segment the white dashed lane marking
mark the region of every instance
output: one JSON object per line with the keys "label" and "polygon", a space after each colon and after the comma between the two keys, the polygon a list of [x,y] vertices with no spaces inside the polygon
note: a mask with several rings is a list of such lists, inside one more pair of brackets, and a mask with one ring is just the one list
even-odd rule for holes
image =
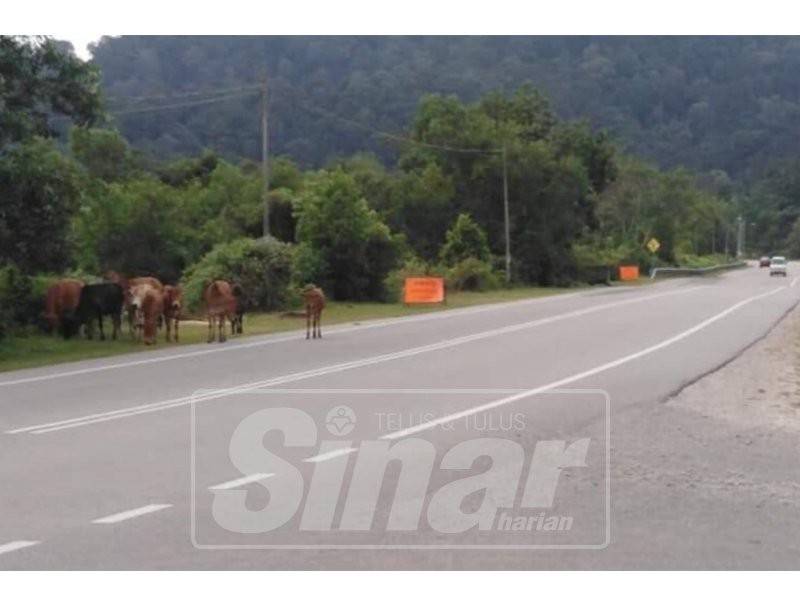
{"label": "white dashed lane marking", "polygon": [[275,475],[274,473],[257,473],[208,487],[211,490],[224,490],[236,488],[248,484],[266,479]]}
{"label": "white dashed lane marking", "polygon": [[97,524],[113,524],[155,512],[171,507],[171,504],[151,504],[145,506],[111,515],[93,520],[92,523]]}
{"label": "white dashed lane marking", "polygon": [[18,550],[36,545],[40,543],[39,541],[19,540],[0,545],[0,555],[12,552]]}

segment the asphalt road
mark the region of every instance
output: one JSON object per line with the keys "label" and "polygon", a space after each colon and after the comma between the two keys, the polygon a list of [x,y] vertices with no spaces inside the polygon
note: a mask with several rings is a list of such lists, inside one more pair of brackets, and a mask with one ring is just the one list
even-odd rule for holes
{"label": "asphalt road", "polygon": [[[767,453],[733,450],[683,414],[668,410],[672,393],[723,364],[768,332],[800,301],[799,269],[790,266],[788,278],[772,278],[755,267],[701,279],[676,279],[642,287],[602,288],[545,298],[324,329],[324,339],[308,342],[296,333],[231,340],[227,344],[161,349],[151,353],[0,374],[0,569],[323,569],[800,568],[800,500],[771,502],[770,485],[797,482],[798,439],[774,437]],[[677,490],[652,465],[662,463],[696,473],[694,484]],[[764,484],[747,490],[710,484],[733,467]],[[541,492],[551,482],[552,500],[529,501],[525,481]],[[386,448],[403,462],[381,463]]]}

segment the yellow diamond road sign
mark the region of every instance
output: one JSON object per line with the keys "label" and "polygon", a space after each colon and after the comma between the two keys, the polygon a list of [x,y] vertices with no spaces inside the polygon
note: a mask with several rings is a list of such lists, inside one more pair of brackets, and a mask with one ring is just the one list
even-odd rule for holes
{"label": "yellow diamond road sign", "polygon": [[650,251],[652,253],[656,253],[660,247],[660,243],[659,242],[656,238],[651,238],[648,242],[646,246]]}

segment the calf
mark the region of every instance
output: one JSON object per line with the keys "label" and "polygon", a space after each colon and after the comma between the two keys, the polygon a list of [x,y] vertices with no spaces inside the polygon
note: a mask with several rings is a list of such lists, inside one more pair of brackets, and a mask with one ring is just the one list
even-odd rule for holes
{"label": "calf", "polygon": [[237,283],[233,283],[231,287],[232,292],[236,300],[235,314],[231,321],[231,334],[243,334],[243,316],[245,312],[245,300],[242,287]]}
{"label": "calf", "polygon": [[322,337],[321,328],[321,315],[325,305],[325,295],[321,289],[312,285],[307,285],[302,292],[305,306],[307,325],[306,339],[309,339],[309,334],[311,329],[313,338]]}
{"label": "calf", "polygon": [[164,308],[163,313],[166,326],[166,341],[170,341],[172,327],[174,324],[174,341],[179,342],[179,323],[182,307],[182,289],[177,286],[168,285],[164,287]]}
{"label": "calf", "polygon": [[210,283],[205,289],[203,294],[203,298],[206,308],[209,328],[208,337],[208,343],[213,342],[215,338],[214,328],[217,327],[218,333],[218,341],[223,343],[226,339],[225,334],[225,323],[228,319],[233,321],[236,315],[236,298],[229,283],[222,280],[217,280]]}
{"label": "calf", "polygon": [[75,279],[63,279],[58,281],[48,288],[45,300],[45,309],[44,318],[47,323],[49,332],[64,331],[64,316],[70,313],[76,309],[79,303],[81,290],[83,287],[83,282]]}
{"label": "calf", "polygon": [[103,328],[103,316],[110,315],[113,325],[112,339],[116,339],[120,328],[120,322],[121,312],[124,301],[123,288],[117,283],[99,283],[86,285],[81,289],[79,301],[77,307],[64,316],[64,337],[68,338],[76,333],[81,325],[86,324],[87,339],[93,339],[94,319],[97,319],[100,331],[100,339],[105,340]]}

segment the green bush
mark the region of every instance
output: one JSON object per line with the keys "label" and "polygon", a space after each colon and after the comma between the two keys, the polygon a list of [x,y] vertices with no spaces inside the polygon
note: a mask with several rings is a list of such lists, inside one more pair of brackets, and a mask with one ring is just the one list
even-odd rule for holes
{"label": "green bush", "polygon": [[458,217],[452,227],[446,234],[446,240],[441,249],[440,256],[443,263],[449,266],[453,266],[469,258],[473,258],[485,263],[489,262],[491,258],[486,234],[480,226],[473,221],[469,214],[462,213]]}
{"label": "green bush", "polygon": [[448,289],[455,291],[485,291],[498,288],[500,285],[500,280],[488,262],[480,260],[476,258],[466,258],[447,270],[446,280]]}
{"label": "green bush", "polygon": [[107,184],[97,181],[87,189],[79,214],[75,221],[73,234],[77,243],[79,266],[87,271],[102,272],[110,269],[129,275],[155,275],[163,281],[175,282],[189,260],[192,246],[181,233],[184,214],[181,209],[180,192],[151,177],[127,182]]}
{"label": "green bush", "polygon": [[300,283],[312,281],[319,285],[333,298],[339,300],[385,300],[386,294],[383,284],[386,276],[396,263],[403,246],[401,238],[393,235],[374,210],[370,209],[352,176],[340,170],[320,172],[314,176],[296,204],[297,228],[297,240],[305,246],[301,252],[298,277],[303,279]]}
{"label": "green bush", "polygon": [[19,331],[27,325],[35,323],[42,312],[43,304],[43,299],[35,294],[33,282],[29,276],[23,274],[16,266],[8,265],[0,268],[0,339]]}
{"label": "green bush", "polygon": [[213,280],[220,279],[241,285],[246,309],[275,310],[285,308],[291,300],[290,286],[293,257],[293,249],[290,245],[271,238],[257,240],[246,238],[241,238],[228,243],[218,244],[200,260],[186,270],[183,277],[184,295],[191,310],[198,310],[202,304],[202,294],[205,286]]}

